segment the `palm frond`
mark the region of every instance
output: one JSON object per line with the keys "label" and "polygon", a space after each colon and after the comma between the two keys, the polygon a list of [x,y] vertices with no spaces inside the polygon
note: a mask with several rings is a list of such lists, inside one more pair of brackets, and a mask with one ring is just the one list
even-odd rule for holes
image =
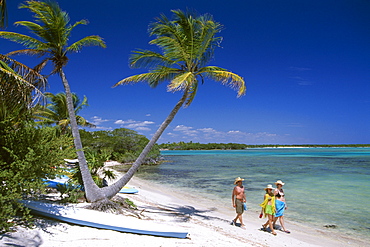
{"label": "palm frond", "polygon": [[43,95],[41,91],[37,88],[38,84],[42,83],[44,81],[33,81],[33,83],[25,79],[26,78],[31,78],[32,74],[26,74],[24,78],[24,77],[19,74],[10,67],[9,67],[7,63],[1,60],[0,61],[0,97],[2,101],[6,101],[5,104],[11,107],[16,107],[14,106],[24,104],[30,106],[34,105]]}
{"label": "palm frond", "polygon": [[[0,54],[0,67],[1,73],[6,75],[13,80],[21,83],[34,90],[39,94],[42,95],[42,94],[39,88],[44,88],[46,83],[46,79],[40,74],[36,71],[21,63],[4,55]],[[0,78],[3,80],[6,78]]]}
{"label": "palm frond", "polygon": [[38,40],[27,35],[25,35],[13,32],[1,31],[0,32],[0,37],[2,37],[9,40],[23,45],[28,48],[35,48],[40,49],[38,48],[43,47],[43,43]]}
{"label": "palm frond", "polygon": [[[47,125],[55,124],[61,126],[62,129],[66,129],[66,128],[70,123],[67,102],[66,94],[64,93],[53,94],[46,91],[45,95],[50,103],[45,106],[38,105],[33,108],[33,115],[34,119],[38,120],[38,124]],[[86,96],[83,97],[85,98],[81,101],[78,96],[74,93],[72,93],[72,97],[74,109],[76,114],[76,118],[78,125],[92,128],[96,126],[88,121],[82,117],[77,115],[78,112],[88,105]]]}
{"label": "palm frond", "polygon": [[208,77],[216,81],[218,81],[225,85],[227,85],[239,92],[238,93],[237,97],[239,97],[243,96],[246,92],[246,88],[244,80],[242,77],[236,74],[231,72],[224,69],[218,70],[216,70],[217,67],[212,66],[210,67],[205,67],[199,72],[201,73],[207,77]]}
{"label": "palm frond", "polygon": [[67,48],[65,49],[68,51],[75,52],[79,52],[83,46],[98,46],[104,48],[106,48],[106,44],[105,43],[101,37],[96,35],[92,35],[90,36],[84,37],[84,38],[74,43]]}
{"label": "palm frond", "polygon": [[216,22],[210,17],[206,18],[206,16],[202,16],[201,21],[202,27],[198,33],[199,37],[196,39],[196,43],[195,47],[196,49],[195,53],[198,60],[199,66],[202,67],[206,65],[213,57],[215,48],[219,47],[223,37],[216,37],[215,35],[222,30],[222,25]]}
{"label": "palm frond", "polygon": [[185,72],[175,77],[169,84],[167,88],[170,92],[185,90],[187,88],[191,87],[192,85],[196,80],[196,79],[193,73],[191,72]]}
{"label": "palm frond", "polygon": [[163,51],[163,55],[167,57],[173,61],[177,61],[184,60],[184,57],[187,61],[191,58],[189,54],[182,43],[177,39],[173,37],[163,36],[161,36],[149,42],[150,44],[154,44],[160,47]]}
{"label": "palm frond", "polygon": [[97,128],[95,127],[97,126],[89,122],[84,118],[81,116],[76,116],[76,118],[78,125],[85,127],[93,128]]}
{"label": "palm frond", "polygon": [[158,37],[149,42],[150,44],[154,44],[161,48],[164,55],[169,57],[172,60],[179,61],[184,60],[184,58],[190,59],[189,53],[187,51],[188,41],[183,33],[179,27],[178,23],[174,21],[169,21],[165,15],[161,15],[161,18],[156,18],[157,22],[151,24],[150,29],[150,35],[155,35]]}
{"label": "palm frond", "polygon": [[177,75],[179,74],[179,70],[170,68],[162,67],[162,68],[157,70],[146,73],[135,75],[128,77],[116,83],[113,87],[115,87],[119,85],[132,84],[130,83],[147,82],[151,87],[155,87],[162,82],[171,80],[172,79]]}
{"label": "palm frond", "polygon": [[72,29],[79,25],[87,25],[88,24],[88,20],[83,19],[83,20],[78,21],[73,24],[70,28],[71,29]]}
{"label": "palm frond", "polygon": [[13,24],[17,26],[22,26],[28,29],[32,32],[33,32],[37,33],[42,32],[43,27],[40,25],[34,22],[28,21],[18,21]]}
{"label": "palm frond", "polygon": [[153,68],[159,66],[157,65],[170,66],[175,62],[169,58],[159,53],[148,50],[137,50],[132,53],[129,59],[129,63],[132,68]]}
{"label": "palm frond", "polygon": [[6,56],[23,55],[38,56],[40,57],[48,53],[48,51],[33,49],[20,49],[22,50],[18,50],[7,53]]}
{"label": "palm frond", "polygon": [[39,64],[34,67],[34,70],[38,72],[42,71],[47,64],[50,60],[49,56],[48,58],[47,56],[46,58],[42,60]]}
{"label": "palm frond", "polygon": [[184,107],[186,107],[190,106],[190,105],[193,101],[195,97],[198,90],[198,81],[195,81],[191,86],[188,93],[188,97],[185,103]]}
{"label": "palm frond", "polygon": [[74,100],[75,110],[77,112],[78,112],[84,108],[90,105],[88,105],[88,100],[86,96],[85,95],[83,99],[81,103],[81,101],[77,96],[76,94],[76,99]]}
{"label": "palm frond", "polygon": [[33,118],[43,125],[51,125],[55,123],[54,117],[55,113],[51,110],[45,106],[43,106],[39,104],[36,105],[36,106],[32,108],[32,114]]}

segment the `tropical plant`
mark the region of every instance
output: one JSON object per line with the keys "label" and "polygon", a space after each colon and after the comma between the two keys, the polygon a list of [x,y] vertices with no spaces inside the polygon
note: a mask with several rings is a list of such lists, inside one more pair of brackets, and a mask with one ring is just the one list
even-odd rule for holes
{"label": "tropical plant", "polygon": [[68,157],[73,154],[74,149],[72,147],[73,142],[72,138],[66,135],[60,135],[59,129],[51,127],[41,128],[35,128],[32,123],[25,121],[20,122],[16,127],[11,120],[0,121],[0,214],[0,232],[7,231],[17,222],[17,216],[20,212],[23,216],[20,218],[26,221],[30,218],[27,212],[18,201],[27,195],[35,196],[42,191],[45,186],[42,178],[54,178],[60,171],[56,165],[64,163],[63,158]]}
{"label": "tropical plant", "polygon": [[[44,93],[45,97],[51,102],[45,106],[38,105],[34,108],[34,112],[33,114],[38,123],[42,125],[52,125],[54,124],[60,127],[63,134],[65,134],[70,124],[70,121],[68,111],[66,95],[65,93],[59,93],[55,95],[51,93]],[[72,93],[73,104],[76,117],[77,123],[80,126],[93,128],[96,127],[94,124],[90,123],[84,118],[81,116],[77,115],[79,111],[88,105],[87,98],[85,95],[82,102],[76,94]]]}
{"label": "tropical plant", "polygon": [[105,198],[102,192],[94,182],[89,171],[83,150],[73,105],[73,100],[70,86],[63,70],[68,62],[68,54],[74,52],[79,52],[85,46],[97,46],[104,47],[106,46],[101,37],[95,35],[84,37],[68,46],[68,41],[74,28],[79,25],[86,25],[88,21],[82,20],[77,22],[72,25],[68,14],[60,9],[59,5],[55,2],[26,1],[25,4],[21,4],[19,8],[28,9],[34,14],[35,22],[29,21],[19,21],[14,24],[28,28],[36,38],[26,35],[13,32],[0,31],[0,36],[23,45],[27,48],[9,53],[10,55],[23,54],[45,56],[45,58],[38,66],[39,69],[44,68],[48,62],[52,62],[53,66],[52,74],[58,74],[62,81],[66,94],[69,117],[70,117],[72,134],[74,138],[74,142],[85,187],[86,196],[89,201],[95,201]]}
{"label": "tropical plant", "polygon": [[30,108],[37,103],[41,96],[46,83],[46,79],[36,71],[17,61],[12,59],[5,55],[0,55],[0,120],[8,119],[11,116],[16,124],[20,119],[25,117],[26,113],[28,114]]}
{"label": "tropical plant", "polygon": [[[118,128],[118,129],[103,131],[92,131],[80,130],[81,139],[85,150],[91,150],[96,152],[103,156],[108,158],[104,161],[109,160],[114,160],[123,163],[133,163],[140,154],[142,150],[146,145],[150,141],[143,135],[139,135],[136,131],[124,128]],[[159,146],[155,145],[144,161],[145,164],[156,164],[160,159],[160,155]]]}
{"label": "tropical plant", "polygon": [[146,156],[175,116],[182,106],[186,107],[191,104],[197,92],[198,88],[199,82],[204,83],[207,78],[217,81],[230,86],[238,91],[238,97],[244,95],[246,90],[245,83],[242,77],[227,70],[216,66],[206,66],[213,57],[215,48],[219,46],[222,38],[215,35],[220,31],[222,26],[213,20],[212,16],[207,14],[198,17],[194,14],[188,13],[178,10],[171,10],[174,14],[174,19],[170,20],[163,14],[150,26],[149,33],[156,37],[149,43],[157,46],[161,49],[161,53],[148,50],[138,50],[133,53],[130,58],[130,65],[134,68],[149,68],[149,72],[128,77],[115,84],[115,86],[141,82],[147,82],[151,87],[155,87],[165,81],[169,82],[167,89],[171,92],[182,91],[183,95],[148,143],[127,173],[113,185],[111,191],[105,193],[109,195],[115,192],[114,187],[120,188],[127,183],[138,169]]}

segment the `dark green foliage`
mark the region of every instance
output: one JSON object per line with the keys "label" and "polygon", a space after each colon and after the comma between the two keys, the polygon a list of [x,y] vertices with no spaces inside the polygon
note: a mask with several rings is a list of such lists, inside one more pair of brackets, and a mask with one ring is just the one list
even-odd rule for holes
{"label": "dark green foliage", "polygon": [[0,232],[9,230],[14,224],[15,215],[20,214],[20,219],[27,221],[29,217],[28,211],[23,208],[17,201],[25,196],[36,196],[45,188],[42,179],[48,177],[52,178],[60,171],[55,167],[60,164],[64,163],[63,158],[73,156],[73,143],[71,138],[65,135],[61,136],[55,128],[36,128],[25,122],[20,123],[15,126],[11,121],[0,121],[0,181]]}
{"label": "dark green foliage", "polygon": [[125,198],[124,200],[127,205],[132,209],[135,209],[136,211],[137,207],[134,202],[132,202],[129,198]]}
{"label": "dark green foliage", "polygon": [[71,184],[58,184],[57,186],[57,190],[61,193],[60,197],[62,202],[71,203],[76,203],[83,198],[84,198],[84,193],[85,192],[81,191],[80,187],[76,187],[75,185]]}
{"label": "dark green foliage", "polygon": [[[128,129],[123,128],[119,128],[111,131],[95,131],[89,132],[84,130],[80,130],[81,139],[86,150],[90,150],[98,153],[106,158],[106,160],[114,160],[123,163],[130,163],[134,162],[149,141],[145,136],[139,135],[136,131]],[[151,151],[146,158],[144,164],[153,164],[159,162],[160,153],[158,145],[155,145]]]}
{"label": "dark green foliage", "polygon": [[[87,148],[86,147],[85,153],[88,166],[89,169],[92,177],[94,181],[97,185],[99,187],[103,187],[104,185],[104,179],[108,178],[109,179],[114,179],[115,177],[114,173],[113,172],[109,170],[104,168],[104,162],[105,162],[109,159],[110,155],[106,153],[102,153],[98,151]],[[83,186],[83,182],[82,177],[79,166],[77,166],[72,174],[71,184],[78,186],[81,188],[85,188]],[[71,193],[65,193],[69,195]],[[72,189],[70,192],[72,193]],[[64,191],[60,191],[61,193]]]}

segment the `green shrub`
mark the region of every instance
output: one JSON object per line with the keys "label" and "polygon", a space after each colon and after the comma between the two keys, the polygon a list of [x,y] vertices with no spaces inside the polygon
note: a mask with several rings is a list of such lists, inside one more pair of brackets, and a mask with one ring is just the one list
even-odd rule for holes
{"label": "green shrub", "polygon": [[[104,155],[108,160],[114,160],[123,163],[132,163],[135,161],[149,141],[144,135],[139,135],[136,131],[124,128],[120,128],[110,131],[93,131],[89,132],[84,130],[80,130],[81,138],[85,149],[93,150],[99,153]],[[156,144],[152,149],[146,158],[143,164],[154,164],[159,161],[160,155],[159,146]]]}
{"label": "green shrub", "polygon": [[42,179],[47,177],[54,178],[55,174],[59,173],[58,165],[64,163],[63,158],[69,157],[75,153],[72,140],[69,136],[61,135],[57,129],[51,127],[45,128],[36,128],[27,122],[19,123],[15,126],[13,122],[6,121],[0,121],[0,210],[0,232],[8,231],[16,223],[15,219],[26,221],[30,219],[29,212],[17,201],[28,196],[34,197],[39,195],[39,193],[44,191],[45,186]]}

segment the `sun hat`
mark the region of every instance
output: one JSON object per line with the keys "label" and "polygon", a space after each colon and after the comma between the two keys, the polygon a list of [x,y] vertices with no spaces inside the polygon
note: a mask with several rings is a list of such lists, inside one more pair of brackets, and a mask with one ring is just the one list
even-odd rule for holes
{"label": "sun hat", "polygon": [[275,185],[279,184],[283,185],[286,184],[281,181],[281,180],[277,180],[279,181],[275,182]]}
{"label": "sun hat", "polygon": [[268,189],[274,189],[271,184],[268,184],[266,188],[265,189],[266,192]]}
{"label": "sun hat", "polygon": [[240,181],[244,181],[245,180],[239,177],[235,179],[234,184],[235,184]]}

